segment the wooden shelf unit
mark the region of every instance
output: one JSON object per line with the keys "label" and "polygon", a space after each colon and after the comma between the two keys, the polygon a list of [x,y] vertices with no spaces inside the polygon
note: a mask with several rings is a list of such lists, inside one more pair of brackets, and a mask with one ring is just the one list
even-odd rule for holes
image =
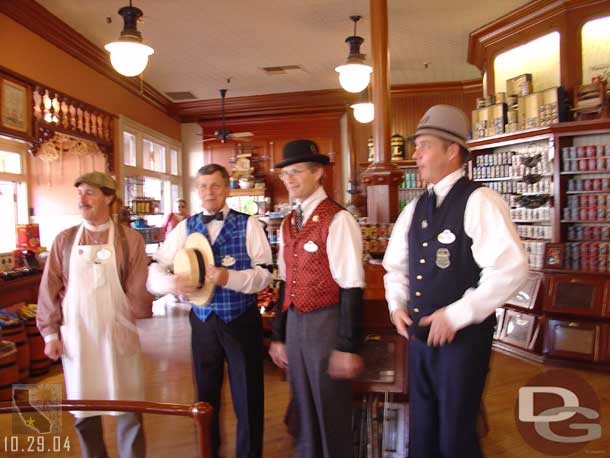
{"label": "wooden shelf unit", "polygon": [[[494,341],[494,349],[524,359],[569,365],[580,365],[610,371],[610,268],[603,272],[598,272],[568,269],[542,269],[544,277],[540,288],[541,292],[533,308],[520,311],[540,329],[535,342],[530,342],[526,348],[502,337],[502,332],[498,333],[499,340]],[[590,138],[590,144],[609,144],[610,140],[610,119],[597,119],[589,121],[568,122],[470,141],[469,146],[474,156],[491,152],[498,148],[505,148],[529,142],[547,141],[553,158],[553,181],[552,200],[553,206],[549,221],[552,227],[552,242],[558,243],[567,242],[568,227],[572,225],[593,225],[610,224],[609,219],[589,220],[561,218],[569,199],[579,199],[581,195],[610,194],[608,189],[573,191],[568,191],[568,181],[589,175],[593,178],[610,177],[610,170],[566,171],[563,166],[562,148],[586,145]],[[505,305],[505,312],[519,310],[517,306]],[[477,181],[500,181],[500,179],[477,179]],[[598,241],[610,244],[610,238]],[[503,327],[509,325],[504,318]]]}

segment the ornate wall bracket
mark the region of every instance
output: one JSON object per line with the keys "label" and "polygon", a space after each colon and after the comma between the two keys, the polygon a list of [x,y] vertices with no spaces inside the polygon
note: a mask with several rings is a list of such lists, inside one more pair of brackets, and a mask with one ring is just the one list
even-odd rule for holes
{"label": "ornate wall bracket", "polygon": [[[55,138],[57,134],[64,134],[70,137],[95,143],[97,149],[105,156],[108,172],[114,172],[113,124],[114,116],[101,110],[41,85],[35,85],[33,93],[33,112],[35,141],[30,150],[35,157],[43,144]],[[74,142],[69,145],[75,146],[79,142]],[[64,146],[69,144],[64,141]]]}
{"label": "ornate wall bracket", "polygon": [[52,139],[56,133],[63,134],[73,138],[80,139],[95,143],[99,151],[105,156],[108,172],[114,172],[114,121],[116,116],[94,106],[85,103],[0,66],[0,78],[7,78],[12,82],[27,88],[27,105],[24,116],[28,127],[21,132],[15,129],[4,129],[0,124],[0,132],[6,135],[26,141],[31,144],[30,151],[33,155],[37,155],[42,145]]}

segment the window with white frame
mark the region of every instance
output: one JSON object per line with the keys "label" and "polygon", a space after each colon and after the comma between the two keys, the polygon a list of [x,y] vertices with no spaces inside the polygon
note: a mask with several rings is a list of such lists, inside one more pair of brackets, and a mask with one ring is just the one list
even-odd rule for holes
{"label": "window with white frame", "polygon": [[142,146],[143,144],[143,167],[148,170],[164,173],[167,173],[165,156],[166,148],[161,144],[148,139],[143,139]]}
{"label": "window with white frame", "polygon": [[130,132],[124,131],[123,134],[123,151],[124,165],[136,167],[137,166],[136,159],[136,135]]}
{"label": "window with white frame", "polygon": [[[124,179],[124,199],[125,205],[130,206],[135,217],[145,218],[147,224],[153,226],[161,226],[165,215],[173,210],[173,201],[177,198],[182,196],[181,151],[180,145],[177,141],[121,116],[120,121],[123,142],[122,147],[122,175]],[[153,201],[150,212],[137,212],[133,202],[143,198]]]}
{"label": "window with white frame", "polygon": [[16,247],[16,224],[28,224],[28,209],[26,157],[27,145],[21,142],[4,139],[0,139],[0,213],[3,219],[0,225],[0,253],[13,251]]}

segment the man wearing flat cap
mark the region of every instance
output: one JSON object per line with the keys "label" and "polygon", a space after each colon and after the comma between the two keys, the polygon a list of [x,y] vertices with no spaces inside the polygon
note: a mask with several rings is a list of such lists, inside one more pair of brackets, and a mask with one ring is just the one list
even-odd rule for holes
{"label": "man wearing flat cap", "polygon": [[414,156],[421,176],[428,184],[427,192],[407,205],[396,221],[383,262],[386,273],[384,280],[387,300],[392,320],[399,334],[408,339],[408,376],[410,416],[410,458],[482,457],[476,430],[476,422],[489,365],[493,331],[496,323],[495,309],[503,304],[526,279],[528,267],[524,252],[509,214],[509,210],[501,196],[492,190],[471,181],[464,175],[464,166],[470,156],[467,147],[468,120],[462,111],[452,106],[437,105],[430,108],[421,119],[412,138],[415,145]]}
{"label": "man wearing flat cap", "polygon": [[[116,181],[110,176],[101,172],[93,172],[79,176],[74,183],[78,193],[78,206],[83,219],[82,224],[62,231],[54,240],[41,281],[38,300],[37,325],[45,341],[45,354],[54,361],[62,356],[67,399],[125,400],[143,400],[144,391],[139,336],[134,320],[152,316],[152,296],[146,292],[147,264],[144,242],[141,236],[131,228],[113,223],[110,209],[116,197]],[[103,457],[108,456],[103,438],[101,415],[117,415],[117,439],[120,457],[141,458],[146,454],[141,414],[117,412],[80,412],[73,412],[76,419],[76,429],[83,457]]]}
{"label": "man wearing flat cap", "polygon": [[363,366],[358,350],[364,276],[362,264],[362,241],[359,227],[352,215],[328,197],[321,184],[325,165],[329,163],[328,156],[320,154],[317,144],[310,140],[297,140],[284,145],[282,161],[275,165],[295,207],[283,221],[280,231],[278,262],[279,277],[284,280],[280,289],[280,302],[274,324],[270,355],[277,366],[287,369],[292,395],[293,430],[295,434],[294,456],[300,458],[339,458],[352,456],[352,392],[350,380],[359,374]]}
{"label": "man wearing flat cap", "polygon": [[[209,163],[198,170],[196,181],[203,211],[181,221],[170,233],[154,257],[155,262],[150,265],[148,287],[150,291],[160,294],[190,295],[193,306],[190,313],[192,357],[198,401],[209,402],[214,409],[211,428],[212,457],[217,458],[221,442],[219,416],[225,363],[227,364],[233,404],[237,419],[236,449],[235,456],[241,458],[262,458],[264,411],[263,371],[263,334],[261,317],[257,306],[256,293],[269,285],[272,278],[268,267],[272,261],[271,249],[264,231],[257,218],[229,209],[226,202],[229,192],[229,174],[223,166]],[[200,235],[207,238],[211,247],[212,262],[205,262],[205,282],[194,292],[179,270],[177,276],[168,272],[179,251]],[[210,298],[202,302],[196,299],[210,282],[216,286]]]}

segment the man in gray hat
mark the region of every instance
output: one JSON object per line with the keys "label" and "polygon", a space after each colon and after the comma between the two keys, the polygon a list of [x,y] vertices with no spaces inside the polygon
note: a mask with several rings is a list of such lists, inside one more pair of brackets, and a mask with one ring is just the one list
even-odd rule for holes
{"label": "man in gray hat", "polygon": [[[114,224],[111,218],[110,209],[116,197],[116,181],[110,176],[101,172],[91,172],[78,177],[73,185],[77,188],[78,204],[83,220],[81,224],[65,230],[55,238],[41,281],[38,300],[37,325],[45,341],[45,354],[54,361],[62,356],[67,399],[122,400],[143,400],[144,391],[140,344],[135,319],[152,316],[152,297],[145,289],[148,262],[142,237],[129,227]],[[117,439],[120,457],[143,458],[146,454],[141,414],[117,412],[78,412],[73,412],[76,418],[76,429],[83,457],[108,457],[103,438],[101,415],[117,415]]]}
{"label": "man in gray hat", "polygon": [[410,404],[410,458],[482,457],[476,430],[476,422],[488,370],[495,319],[495,309],[503,304],[523,282],[527,275],[527,261],[506,204],[499,194],[468,179],[463,170],[470,154],[466,145],[468,121],[464,113],[453,106],[435,105],[424,114],[412,139],[415,145],[414,156],[422,178],[428,183],[428,191],[407,205],[396,221],[384,258],[386,298],[391,316],[398,333],[408,339],[408,380]]}

